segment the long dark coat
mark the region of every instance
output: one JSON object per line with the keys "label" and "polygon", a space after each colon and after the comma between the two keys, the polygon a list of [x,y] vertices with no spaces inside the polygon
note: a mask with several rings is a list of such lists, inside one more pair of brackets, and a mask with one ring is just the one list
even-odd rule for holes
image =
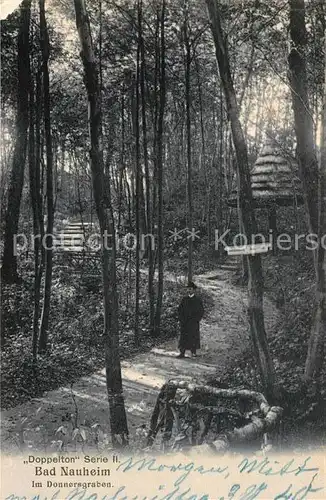
{"label": "long dark coat", "polygon": [[184,297],[178,308],[178,312],[180,324],[180,330],[181,332],[178,346],[180,350],[200,349],[200,338],[199,323],[203,316],[204,312],[203,304],[201,299],[195,295],[192,297]]}

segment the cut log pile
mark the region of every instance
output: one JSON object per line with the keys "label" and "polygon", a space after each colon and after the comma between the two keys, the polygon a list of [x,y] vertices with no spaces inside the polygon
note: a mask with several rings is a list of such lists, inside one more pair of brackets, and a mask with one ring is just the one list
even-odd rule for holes
{"label": "cut log pile", "polygon": [[[223,389],[205,385],[198,385],[181,380],[171,380],[162,386],[155,405],[151,419],[147,443],[148,447],[153,447],[159,431],[163,431],[162,445],[165,449],[169,446],[173,449],[189,446],[189,442],[197,448],[209,449],[215,452],[225,451],[232,446],[262,439],[280,424],[283,411],[282,407],[270,406],[264,395],[260,393],[243,389]],[[235,428],[224,430],[215,426],[215,437],[207,439],[208,434],[217,418],[220,423],[221,419],[225,418],[236,424]],[[230,402],[237,405],[238,409],[228,407]]]}

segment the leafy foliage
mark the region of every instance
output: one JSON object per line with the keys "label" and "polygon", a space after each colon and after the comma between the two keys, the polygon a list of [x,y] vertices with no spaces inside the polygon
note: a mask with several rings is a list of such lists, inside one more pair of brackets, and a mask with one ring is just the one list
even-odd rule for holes
{"label": "leafy foliage", "polygon": [[[49,336],[50,350],[47,355],[39,357],[37,365],[33,364],[31,351],[32,301],[32,281],[26,280],[20,285],[7,286],[4,290],[3,299],[3,308],[2,375],[1,394],[3,407],[11,407],[33,397],[39,397],[46,391],[59,387],[104,366],[103,317],[100,290],[88,291],[85,284],[65,273],[60,274],[55,270],[56,277],[53,284],[53,306],[50,319],[52,327]],[[149,349],[156,343],[149,337],[147,316],[148,306],[144,291],[140,300],[141,307],[140,347],[136,346],[133,337],[133,311],[130,305],[126,307],[126,295],[120,300],[124,305],[121,309],[120,355],[122,359],[129,357],[141,350]],[[180,296],[180,286],[172,284],[167,284],[164,296],[163,319],[163,338],[177,335],[177,322],[175,306],[176,298]],[[125,290],[125,286],[121,282],[121,289]],[[130,296],[129,304],[134,302]]]}

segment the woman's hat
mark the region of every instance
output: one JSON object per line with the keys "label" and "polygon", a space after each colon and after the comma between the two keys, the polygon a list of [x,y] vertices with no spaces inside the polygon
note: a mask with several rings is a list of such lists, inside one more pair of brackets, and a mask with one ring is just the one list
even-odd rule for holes
{"label": "woman's hat", "polygon": [[190,281],[189,283],[188,281],[187,288],[197,289],[196,288],[198,287],[193,283],[195,282]]}

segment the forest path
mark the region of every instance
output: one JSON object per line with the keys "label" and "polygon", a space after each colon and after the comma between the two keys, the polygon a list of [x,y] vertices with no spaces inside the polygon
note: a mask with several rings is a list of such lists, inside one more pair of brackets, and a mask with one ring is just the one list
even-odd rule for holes
{"label": "forest path", "polygon": [[[129,431],[133,437],[136,433],[136,429],[144,424],[148,425],[159,389],[167,379],[174,378],[195,381],[204,381],[207,375],[222,375],[229,363],[238,356],[249,343],[246,313],[246,289],[234,286],[230,282],[230,278],[236,266],[235,262],[229,261],[214,272],[196,276],[196,283],[211,294],[214,300],[214,306],[201,322],[201,340],[202,348],[197,358],[177,359],[177,338],[165,342],[148,352],[136,355],[133,359],[122,362],[123,384]],[[20,452],[24,446],[30,452],[38,451],[42,452],[56,449],[59,439],[71,443],[72,439],[73,425],[66,418],[71,414],[78,419],[78,426],[85,429],[87,439],[85,449],[94,447],[95,424],[99,424],[104,433],[108,434],[109,408],[107,400],[105,369],[90,375],[77,380],[72,387],[64,387],[48,392],[41,398],[36,399],[2,412],[1,425],[1,439],[3,451]],[[274,323],[278,314],[275,307],[266,296],[264,309],[268,331]],[[56,432],[61,426],[65,426],[66,436]],[[70,444],[68,448],[74,451],[74,444]]]}

